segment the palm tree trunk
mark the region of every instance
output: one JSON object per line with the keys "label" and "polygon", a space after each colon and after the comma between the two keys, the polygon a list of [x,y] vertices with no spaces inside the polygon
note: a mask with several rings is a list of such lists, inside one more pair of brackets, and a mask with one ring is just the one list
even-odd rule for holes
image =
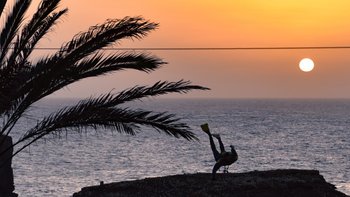
{"label": "palm tree trunk", "polygon": [[[11,148],[3,154],[0,155],[0,196],[5,196],[14,197],[18,195],[14,193],[13,194],[14,188],[13,170],[11,165],[12,161],[11,157],[13,152],[13,149]],[[12,146],[12,138],[7,136],[1,135],[0,136],[0,142],[4,141],[4,142],[0,147],[0,152],[2,152]]]}

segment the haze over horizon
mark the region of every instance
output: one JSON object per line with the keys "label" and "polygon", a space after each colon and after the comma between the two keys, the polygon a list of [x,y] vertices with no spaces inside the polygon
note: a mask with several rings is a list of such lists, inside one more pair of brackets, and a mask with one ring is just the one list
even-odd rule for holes
{"label": "haze over horizon", "polygon": [[[147,36],[143,40],[126,41],[114,46],[123,48],[128,47],[261,47],[298,46],[343,46],[350,45],[350,25],[348,9],[350,2],[343,0],[334,0],[331,5],[327,0],[284,1],[272,0],[267,2],[258,0],[233,2],[228,0],[217,2],[205,0],[167,2],[158,0],[140,1],[133,0],[127,1],[104,0],[100,2],[89,0],[84,1],[80,0],[73,1],[63,0],[61,8],[69,7],[69,13],[44,42],[40,43],[40,47],[59,47],[77,33],[87,30],[89,26],[101,23],[109,18],[122,18],[126,16],[142,16],[152,21],[160,23],[160,28]],[[149,74],[135,71],[122,71],[105,77],[91,78],[72,85],[62,91],[54,93],[51,97],[59,98],[64,97],[87,97],[112,91],[118,91],[137,85],[150,85],[159,80],[176,81],[182,79],[189,80],[196,84],[210,87],[210,91],[195,91],[185,95],[172,94],[165,97],[186,98],[350,98],[349,84],[350,60],[348,56],[350,49],[342,49],[328,50],[250,50],[216,51],[149,51],[149,53],[160,57],[169,64]],[[315,69],[307,74],[299,70],[298,63],[303,57],[309,57],[315,61]],[[39,55],[53,52],[37,50],[33,55],[34,60]],[[37,6],[39,0],[34,0],[33,5]]]}

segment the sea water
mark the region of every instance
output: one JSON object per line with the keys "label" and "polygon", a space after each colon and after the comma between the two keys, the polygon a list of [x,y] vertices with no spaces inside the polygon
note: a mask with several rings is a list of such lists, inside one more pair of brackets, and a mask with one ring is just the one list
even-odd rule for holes
{"label": "sea water", "polygon": [[[105,183],[140,179],[150,177],[189,173],[210,172],[214,163],[214,159],[210,149],[208,137],[200,128],[201,124],[208,123],[212,132],[220,134],[227,149],[230,144],[234,145],[239,155],[239,160],[229,168],[229,173],[259,170],[280,169],[315,169],[320,171],[327,181],[337,186],[337,189],[350,195],[350,100],[272,100],[188,99],[156,99],[130,103],[127,107],[135,109],[143,109],[164,112],[174,113],[190,126],[192,130],[198,137],[199,141],[188,141],[172,137],[151,128],[144,127],[134,136],[103,129],[93,130],[88,129],[81,132],[69,130],[58,136],[50,136],[32,145],[14,158],[13,163],[15,179],[15,192],[23,197],[50,196],[55,197],[70,196],[85,186],[96,185],[101,181]],[[73,104],[75,100],[49,99],[36,104],[17,125],[14,129],[13,138],[17,139],[27,130],[32,127],[44,116],[66,105]]]}

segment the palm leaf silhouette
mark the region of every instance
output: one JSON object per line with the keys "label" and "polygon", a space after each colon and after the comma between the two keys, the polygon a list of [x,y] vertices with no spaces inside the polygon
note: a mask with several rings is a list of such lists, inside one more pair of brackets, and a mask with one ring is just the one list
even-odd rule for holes
{"label": "palm leaf silhouette", "polygon": [[0,1],[0,16],[1,16],[7,1],[8,0],[4,0]]}
{"label": "palm leaf silhouette", "polygon": [[[120,19],[111,19],[91,27],[85,32],[75,35],[72,39],[61,46],[59,50],[51,55],[41,57],[36,62],[29,58],[39,41],[50,32],[67,12],[67,9],[58,10],[60,0],[42,0],[36,12],[26,24],[23,18],[31,2],[30,0],[16,0],[5,20],[0,32],[0,113],[4,123],[0,129],[0,135],[10,136],[13,128],[19,119],[23,117],[33,104],[51,94],[79,80],[109,74],[116,71],[131,69],[149,73],[161,67],[165,62],[159,58],[146,53],[126,52],[121,53],[105,54],[102,49],[118,43],[123,39],[141,39],[151,31],[157,28],[158,24],[146,20],[139,16]],[[139,109],[126,108],[122,105],[128,102],[171,93],[186,93],[192,90],[208,90],[204,87],[193,85],[188,81],[181,80],[176,82],[160,81],[150,86],[136,86],[117,93],[109,93],[83,100],[73,106],[62,108],[38,121],[36,125],[26,131],[13,145],[15,149],[14,156],[30,145],[46,136],[62,132],[76,132],[86,128],[92,128],[98,131],[108,129],[127,134],[134,135],[144,126],[153,128],[158,131],[172,136],[193,140],[197,139],[191,129],[173,114],[166,112],[155,112]],[[0,10],[2,14],[7,1],[0,1]]]}

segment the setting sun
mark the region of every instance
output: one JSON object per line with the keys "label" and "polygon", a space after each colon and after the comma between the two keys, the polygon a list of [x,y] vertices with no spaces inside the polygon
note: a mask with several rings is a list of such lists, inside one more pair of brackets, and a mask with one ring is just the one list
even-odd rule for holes
{"label": "setting sun", "polygon": [[304,72],[309,72],[313,70],[314,68],[314,63],[312,59],[308,58],[305,58],[301,60],[299,64],[299,68]]}

